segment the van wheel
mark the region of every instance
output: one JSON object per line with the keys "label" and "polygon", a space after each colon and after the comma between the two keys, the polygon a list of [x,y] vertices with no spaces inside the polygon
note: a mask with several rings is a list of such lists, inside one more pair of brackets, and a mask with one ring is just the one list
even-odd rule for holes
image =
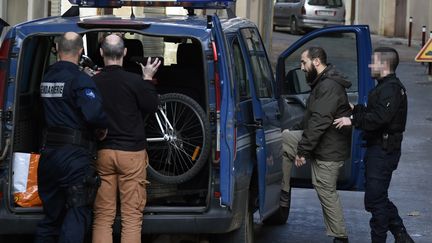
{"label": "van wheel", "polygon": [[249,202],[249,200],[247,200],[245,208],[245,213],[240,228],[228,233],[219,235],[214,235],[213,240],[212,238],[211,243],[255,243],[254,236],[253,211],[253,210]]}
{"label": "van wheel", "polygon": [[291,34],[298,35],[300,32],[300,28],[299,30],[297,19],[295,17],[291,17],[290,28],[290,30]]}
{"label": "van wheel", "polygon": [[286,223],[289,216],[290,207],[291,201],[291,189],[290,192],[286,194],[285,198],[284,199],[284,206],[279,206],[279,208],[271,215],[267,218],[263,220],[263,224],[268,225],[282,225]]}

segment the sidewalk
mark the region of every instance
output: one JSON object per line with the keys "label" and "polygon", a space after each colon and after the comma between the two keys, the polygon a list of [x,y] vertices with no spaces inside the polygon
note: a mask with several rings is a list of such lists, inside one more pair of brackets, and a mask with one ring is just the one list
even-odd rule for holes
{"label": "sidewalk", "polygon": [[413,61],[414,63],[414,59],[417,54],[421,49],[421,41],[416,40],[412,40],[411,45],[411,47],[408,47],[408,39],[404,38],[388,37],[381,36],[372,34],[374,35],[371,35],[372,47],[375,48],[379,46],[388,46],[396,49],[399,53],[400,57],[400,61]]}

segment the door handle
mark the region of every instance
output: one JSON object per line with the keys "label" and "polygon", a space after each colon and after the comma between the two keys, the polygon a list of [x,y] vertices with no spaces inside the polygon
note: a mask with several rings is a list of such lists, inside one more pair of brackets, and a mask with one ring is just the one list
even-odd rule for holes
{"label": "door handle", "polygon": [[247,127],[253,127],[259,129],[259,128],[263,128],[262,120],[256,120],[255,123],[243,123],[243,125],[245,125]]}

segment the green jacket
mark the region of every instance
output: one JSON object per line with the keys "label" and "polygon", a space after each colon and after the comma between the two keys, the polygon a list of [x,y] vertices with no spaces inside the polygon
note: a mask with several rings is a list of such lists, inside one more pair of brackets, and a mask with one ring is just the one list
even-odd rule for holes
{"label": "green jacket", "polygon": [[333,67],[329,65],[310,85],[312,89],[309,97],[307,101],[307,107],[302,124],[303,133],[302,138],[298,145],[298,155],[308,158],[314,158],[325,161],[342,161],[350,157],[351,133],[351,128],[336,129],[333,123],[334,119],[351,115],[351,111],[346,90],[351,86],[351,82],[344,77]]}

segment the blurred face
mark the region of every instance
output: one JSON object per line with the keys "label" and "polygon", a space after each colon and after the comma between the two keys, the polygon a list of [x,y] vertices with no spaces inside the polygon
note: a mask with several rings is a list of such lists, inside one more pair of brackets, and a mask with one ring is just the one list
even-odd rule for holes
{"label": "blurred face", "polygon": [[310,84],[317,78],[318,74],[317,70],[313,64],[313,60],[308,57],[308,51],[306,51],[302,53],[301,58],[301,70],[305,72],[305,76],[308,83],[309,84]]}
{"label": "blurred face", "polygon": [[382,72],[385,68],[385,62],[384,64],[381,60],[381,53],[377,52],[372,55],[372,63],[368,65],[371,70],[371,77],[375,79],[383,77],[382,76]]}

